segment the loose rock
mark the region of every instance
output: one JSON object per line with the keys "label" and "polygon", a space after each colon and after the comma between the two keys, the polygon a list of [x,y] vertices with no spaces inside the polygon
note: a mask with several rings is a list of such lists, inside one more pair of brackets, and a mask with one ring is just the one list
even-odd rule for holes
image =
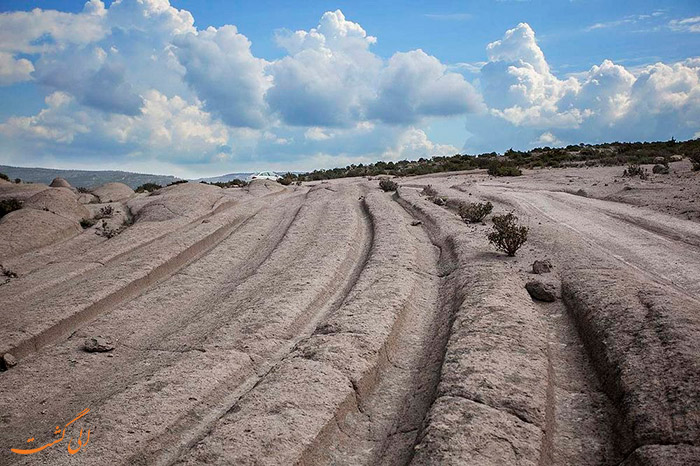
{"label": "loose rock", "polygon": [[111,351],[115,348],[108,340],[99,336],[86,339],[84,343],[84,350],[87,352],[106,352]]}
{"label": "loose rock", "polygon": [[9,353],[5,353],[0,360],[0,370],[6,370],[16,365],[17,364],[17,360],[16,359],[13,355]]}
{"label": "loose rock", "polygon": [[552,269],[552,263],[547,259],[543,260],[536,260],[532,265],[532,270],[534,274],[541,274],[550,273]]}
{"label": "loose rock", "polygon": [[422,225],[422,222],[417,220],[415,220],[411,222],[412,227],[413,226],[417,226]]}
{"label": "loose rock", "polygon": [[556,299],[556,287],[551,283],[542,282],[537,280],[533,280],[526,284],[526,289],[532,298],[539,301],[550,302],[554,302]]}

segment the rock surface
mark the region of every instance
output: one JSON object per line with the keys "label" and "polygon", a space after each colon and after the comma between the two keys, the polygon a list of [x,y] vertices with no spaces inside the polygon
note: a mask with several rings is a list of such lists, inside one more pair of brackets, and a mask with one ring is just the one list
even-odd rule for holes
{"label": "rock surface", "polygon": [[134,191],[128,186],[122,183],[108,183],[92,190],[91,193],[98,198],[101,203],[124,201],[135,195]]}

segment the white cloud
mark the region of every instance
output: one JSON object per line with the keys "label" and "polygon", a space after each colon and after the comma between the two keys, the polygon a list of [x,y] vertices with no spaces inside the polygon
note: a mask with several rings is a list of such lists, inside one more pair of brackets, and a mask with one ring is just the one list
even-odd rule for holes
{"label": "white cloud", "polygon": [[389,148],[382,154],[381,158],[385,160],[399,160],[407,158],[414,159],[425,157],[455,155],[460,151],[455,147],[451,145],[436,144],[431,141],[423,130],[411,127],[401,133],[395,145]]}
{"label": "white cloud", "polygon": [[27,81],[32,79],[31,74],[34,70],[33,64],[28,60],[23,58],[19,59],[15,59],[12,54],[0,51],[0,86],[5,86],[20,82]]}
{"label": "white cloud", "polygon": [[489,61],[481,70],[481,83],[485,99],[491,113],[519,127],[531,127],[532,131],[558,129],[565,130],[568,139],[592,140],[645,139],[662,139],[670,137],[669,130],[689,135],[692,128],[700,127],[700,118],[698,107],[700,61],[691,59],[670,66],[660,63],[642,68],[636,76],[622,66],[608,60],[584,73],[579,73],[564,80],[556,77],[552,72],[530,26],[524,23],[506,32],[504,38],[488,45],[487,50]]}
{"label": "white cloud", "polygon": [[325,132],[322,128],[317,127],[313,127],[306,130],[304,134],[305,138],[309,140],[316,141],[321,141],[330,139],[334,136]]}
{"label": "white cloud", "polygon": [[380,74],[377,99],[370,106],[370,116],[389,123],[414,123],[425,116],[444,116],[457,115],[482,110],[481,97],[461,74],[448,72],[447,67],[435,58],[418,49],[410,52],[394,54]]}
{"label": "white cloud", "polygon": [[250,50],[250,41],[243,35],[238,33],[236,27],[228,25],[218,29],[211,27],[203,31],[177,36],[174,41],[174,52],[185,69],[184,77],[205,103],[206,108],[220,116],[230,126],[258,128],[264,126],[266,109],[263,97],[271,82],[271,78],[264,74],[265,61],[254,57]]}
{"label": "white cloud", "polygon": [[669,26],[672,30],[680,32],[700,33],[700,16],[695,16],[697,17],[692,17],[681,19],[672,20],[669,22]]}
{"label": "white cloud", "polygon": [[557,146],[563,144],[553,133],[549,132],[543,132],[537,139],[531,143],[532,145],[547,146]]}

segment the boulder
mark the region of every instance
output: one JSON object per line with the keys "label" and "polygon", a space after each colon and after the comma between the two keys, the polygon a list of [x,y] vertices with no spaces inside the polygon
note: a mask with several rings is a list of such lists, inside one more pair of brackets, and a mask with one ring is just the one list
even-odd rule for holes
{"label": "boulder", "polygon": [[543,274],[550,273],[552,269],[552,263],[547,259],[542,260],[536,260],[532,265],[532,270],[534,274]]}
{"label": "boulder", "polygon": [[59,187],[64,188],[71,188],[71,185],[64,179],[60,177],[57,177],[53,179],[54,180],[50,183],[50,187],[59,188]]}
{"label": "boulder", "polygon": [[17,364],[17,360],[16,359],[13,355],[9,353],[5,353],[1,358],[0,356],[0,370],[6,370],[16,365]]}
{"label": "boulder", "polygon": [[554,302],[556,299],[556,288],[553,283],[545,282],[537,280],[533,280],[526,283],[526,289],[532,298],[535,300],[546,302]]}
{"label": "boulder", "polygon": [[105,352],[112,351],[115,347],[106,338],[99,336],[86,339],[84,343],[84,350],[87,352]]}
{"label": "boulder", "polygon": [[130,187],[122,183],[108,183],[92,190],[92,194],[98,198],[101,203],[124,201],[132,197],[135,193]]}
{"label": "boulder", "polygon": [[673,155],[670,157],[670,161],[673,162],[675,162],[682,161],[683,157],[680,155]]}

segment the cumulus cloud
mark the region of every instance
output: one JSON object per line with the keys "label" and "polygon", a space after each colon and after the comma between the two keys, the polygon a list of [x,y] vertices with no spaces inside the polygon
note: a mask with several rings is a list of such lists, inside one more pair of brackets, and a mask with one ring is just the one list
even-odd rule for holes
{"label": "cumulus cloud", "polygon": [[19,59],[14,58],[12,54],[0,51],[0,86],[5,86],[20,82],[31,80],[31,74],[34,70],[33,64],[28,60],[23,58]]}
{"label": "cumulus cloud", "polygon": [[185,79],[205,103],[207,109],[218,114],[228,125],[258,128],[264,126],[266,109],[263,96],[270,85],[271,78],[265,75],[264,70],[266,62],[253,56],[250,49],[251,43],[244,35],[238,33],[237,27],[228,25],[218,29],[211,27],[203,31],[177,36],[173,42],[175,46],[174,52],[185,69]]}
{"label": "cumulus cloud", "polygon": [[429,140],[428,136],[423,130],[412,127],[400,134],[396,144],[385,151],[382,155],[382,159],[389,160],[398,160],[408,158],[418,158],[425,157],[453,155],[459,152],[457,148],[451,145],[437,144]]}
{"label": "cumulus cloud", "polygon": [[438,117],[458,115],[483,109],[480,97],[471,85],[460,74],[449,72],[446,65],[419,49],[405,53],[396,53],[386,63],[369,50],[376,39],[365,32],[359,24],[347,20],[341,10],[323,14],[317,28],[306,31],[278,31],[277,42],[291,54],[272,64],[270,70],[274,78],[274,86],[268,91],[267,99],[272,109],[278,112],[285,123],[301,126],[347,127],[364,120],[375,120],[395,124],[413,124],[426,117]]}
{"label": "cumulus cloud", "polygon": [[[219,167],[233,161],[253,167],[262,161],[278,166],[313,168],[314,163],[330,166],[352,162],[450,155],[465,150],[430,140],[422,127],[446,118],[454,129],[466,120],[470,148],[477,151],[614,139],[658,139],[691,137],[700,131],[700,59],[628,69],[609,60],[566,78],[554,74],[530,26],[522,22],[486,47],[486,61],[448,65],[418,48],[383,58],[372,51],[377,39],[339,10],[324,13],[314,29],[276,32],[276,43],[286,51],[283,57],[269,61],[253,55],[250,41],[233,24],[199,30],[191,14],[163,0],[114,0],[107,9],[101,0],[89,0],[78,14],[44,10],[0,13],[0,85],[10,86],[27,81],[46,96],[43,109],[31,116],[13,116],[0,123],[0,147],[5,158],[33,154],[79,158],[96,154],[104,159]],[[697,17],[671,21],[668,27],[692,33]],[[459,70],[467,70],[475,80],[471,83]]]}
{"label": "cumulus cloud", "polygon": [[488,62],[482,67],[480,80],[485,101],[491,114],[521,128],[531,128],[529,141],[533,144],[541,142],[536,135],[558,136],[570,140],[662,139],[670,137],[670,129],[678,136],[690,137],[699,126],[698,103],[700,63],[693,59],[671,65],[659,63],[642,68],[636,76],[624,67],[607,60],[576,76],[561,79],[553,74],[535,37],[535,33],[529,25],[522,23],[506,32],[502,39],[487,45]]}
{"label": "cumulus cloud", "polygon": [[365,32],[360,25],[347,20],[340,10],[324,13],[318,26],[308,31],[280,31],[277,35],[277,43],[291,54],[269,65],[269,69],[275,84],[267,91],[266,99],[273,111],[277,112],[285,124],[300,126],[347,127],[364,118],[364,107],[373,94],[373,84],[381,67],[381,60],[369,51],[369,46],[377,40]]}
{"label": "cumulus cloud", "polygon": [[444,116],[457,115],[481,110],[483,105],[479,94],[460,74],[447,72],[447,67],[436,58],[419,49],[405,53],[397,53],[392,56],[380,76],[377,97],[371,106],[370,115],[389,123],[413,123],[425,116]]}

